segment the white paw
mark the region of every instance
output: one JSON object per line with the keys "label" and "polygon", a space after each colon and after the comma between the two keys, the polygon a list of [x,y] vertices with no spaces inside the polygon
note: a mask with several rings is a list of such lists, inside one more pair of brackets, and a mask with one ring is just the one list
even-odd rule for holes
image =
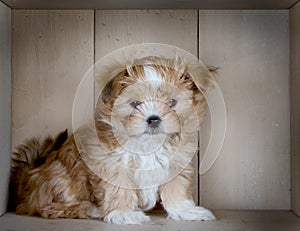
{"label": "white paw", "polygon": [[118,224],[141,224],[144,222],[148,222],[151,220],[149,216],[146,216],[143,212],[139,211],[126,211],[114,210],[104,217],[104,222]]}
{"label": "white paw", "polygon": [[171,208],[167,208],[168,216],[169,218],[177,220],[195,220],[199,221],[201,220],[205,221],[210,220],[214,220],[216,219],[214,215],[209,210],[199,206],[195,206],[194,202],[190,200],[187,200],[182,202]]}

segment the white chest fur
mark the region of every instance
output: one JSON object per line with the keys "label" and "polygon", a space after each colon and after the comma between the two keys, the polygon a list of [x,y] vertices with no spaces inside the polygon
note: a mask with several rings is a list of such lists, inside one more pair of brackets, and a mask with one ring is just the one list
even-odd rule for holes
{"label": "white chest fur", "polygon": [[135,185],[137,189],[143,189],[153,188],[165,182],[168,177],[169,173],[169,158],[164,147],[165,135],[158,135],[154,137],[150,137],[152,139],[148,139],[149,137],[141,137],[141,139],[129,139],[125,144],[123,150],[119,153],[122,155],[123,165],[130,167],[134,163],[135,168],[133,174],[133,185]]}
{"label": "white chest fur", "polygon": [[[165,135],[157,136],[153,137],[149,140],[145,139],[145,143],[142,139],[133,141],[129,140],[126,144],[126,150],[123,154],[123,164],[127,165],[133,160],[137,168],[134,172],[134,180],[138,191],[139,205],[140,208],[145,211],[152,209],[155,206],[158,199],[158,186],[164,182],[165,182],[169,175],[169,159],[163,144],[165,140]],[[136,143],[133,145],[134,141]]]}

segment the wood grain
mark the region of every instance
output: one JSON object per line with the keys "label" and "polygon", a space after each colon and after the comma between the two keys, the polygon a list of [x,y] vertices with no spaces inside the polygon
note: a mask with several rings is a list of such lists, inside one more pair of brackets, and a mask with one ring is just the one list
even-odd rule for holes
{"label": "wood grain", "polygon": [[6,6],[0,2],[0,52],[0,116],[0,160],[1,158],[0,165],[0,216],[6,211],[8,195],[8,191],[10,168],[10,154],[11,116],[11,65],[10,61],[11,55],[11,10]]}
{"label": "wood grain", "polygon": [[217,78],[225,99],[227,111],[227,130],[224,144],[218,159],[210,170],[201,177],[201,201],[206,207],[221,209],[290,209],[290,127],[289,86],[289,23],[287,10],[269,11],[212,11],[200,10],[199,26],[200,36],[199,40],[200,58],[206,63],[220,67],[220,77]]}
{"label": "wood grain", "polygon": [[[116,10],[96,10],[95,41],[95,55],[96,61],[110,52],[119,48],[134,44],[143,43],[163,43],[179,47],[197,56],[197,10],[124,10],[120,11]],[[198,195],[198,174],[196,174],[194,184],[194,197],[197,202]],[[197,167],[197,157],[196,155],[194,162],[196,169]]]}
{"label": "wood grain", "polygon": [[[53,135],[62,130],[68,128],[72,133],[72,109],[75,92],[78,85],[87,70],[92,66],[94,50],[93,43],[93,10],[13,10],[12,21],[12,25],[13,29],[12,34],[12,78],[13,82],[12,101],[12,147],[33,136],[45,136],[49,134]],[[92,100],[93,92],[93,85],[89,91],[85,94],[90,94]],[[91,111],[93,107],[93,102],[91,101]]]}
{"label": "wood grain", "polygon": [[95,59],[97,60],[112,51],[119,48],[134,44],[143,43],[163,43],[180,47],[197,56],[197,10],[98,10],[96,13]]}
{"label": "wood grain", "polygon": [[300,37],[300,2],[290,10],[290,36],[291,68],[291,126],[291,196],[292,210],[300,217],[300,165],[299,167],[300,159],[300,94],[299,90],[300,82],[300,43],[299,45]]}

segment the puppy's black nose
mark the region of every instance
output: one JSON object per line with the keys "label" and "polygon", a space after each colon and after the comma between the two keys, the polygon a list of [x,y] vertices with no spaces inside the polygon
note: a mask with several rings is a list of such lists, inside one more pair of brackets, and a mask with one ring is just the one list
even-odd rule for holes
{"label": "puppy's black nose", "polygon": [[147,119],[147,121],[148,125],[153,128],[154,128],[158,127],[161,122],[161,118],[159,116],[153,115],[151,116]]}

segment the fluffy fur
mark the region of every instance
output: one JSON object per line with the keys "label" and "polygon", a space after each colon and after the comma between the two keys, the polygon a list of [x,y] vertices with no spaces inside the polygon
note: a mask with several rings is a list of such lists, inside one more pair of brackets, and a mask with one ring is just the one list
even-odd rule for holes
{"label": "fluffy fur", "polygon": [[207,69],[186,64],[177,58],[173,60],[154,57],[147,57],[125,67],[108,82],[99,98],[95,115],[95,123],[81,128],[68,138],[66,132],[61,133],[55,139],[49,138],[41,142],[35,138],[20,146],[12,156],[11,187],[11,201],[18,214],[37,215],[47,218],[99,218],[107,222],[122,224],[138,224],[151,220],[143,211],[151,210],[159,199],[167,212],[169,218],[187,220],[210,220],[215,218],[209,210],[196,206],[192,200],[192,179],[194,172],[191,161],[197,147],[197,132],[198,126],[205,114],[205,92],[214,86],[211,75]]}

